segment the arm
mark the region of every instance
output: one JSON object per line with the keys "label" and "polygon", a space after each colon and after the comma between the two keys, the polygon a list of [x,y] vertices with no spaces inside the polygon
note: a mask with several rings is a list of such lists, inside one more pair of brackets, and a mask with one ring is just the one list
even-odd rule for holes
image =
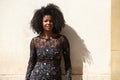
{"label": "arm", "polygon": [[66,80],[71,80],[72,79],[71,76],[71,66],[70,53],[70,46],[68,41],[66,37],[64,35],[63,46],[63,55],[65,63],[65,68],[66,76]]}
{"label": "arm", "polygon": [[36,56],[35,47],[33,43],[34,43],[33,40],[33,38],[30,44],[30,57],[28,63],[27,71],[26,74],[26,78],[25,76],[26,80],[29,80],[31,73],[35,65],[36,61]]}

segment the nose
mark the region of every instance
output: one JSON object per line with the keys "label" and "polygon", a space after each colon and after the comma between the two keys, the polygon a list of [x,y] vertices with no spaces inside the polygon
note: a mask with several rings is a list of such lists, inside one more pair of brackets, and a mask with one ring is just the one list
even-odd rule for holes
{"label": "nose", "polygon": [[50,21],[48,21],[48,24],[50,24]]}
{"label": "nose", "polygon": [[47,21],[47,24],[52,24],[52,22],[51,21]]}

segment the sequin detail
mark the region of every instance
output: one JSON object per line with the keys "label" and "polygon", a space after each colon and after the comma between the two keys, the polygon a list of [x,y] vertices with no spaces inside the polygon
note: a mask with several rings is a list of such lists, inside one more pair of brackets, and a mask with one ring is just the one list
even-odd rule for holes
{"label": "sequin detail", "polygon": [[34,37],[31,41],[30,48],[30,56],[27,69],[26,76],[26,80],[61,80],[61,58],[63,55],[65,63],[65,67],[66,75],[68,75],[70,76],[67,76],[67,80],[71,80],[71,65],[70,56],[69,43],[66,37],[62,35],[56,35],[56,36],[48,40],[45,40],[47,39],[41,37],[41,36]]}

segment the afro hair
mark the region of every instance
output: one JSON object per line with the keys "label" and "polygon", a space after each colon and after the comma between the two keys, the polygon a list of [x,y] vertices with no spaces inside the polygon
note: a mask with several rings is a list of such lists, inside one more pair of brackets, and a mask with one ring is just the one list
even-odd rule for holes
{"label": "afro hair", "polygon": [[39,9],[36,10],[31,21],[31,26],[34,31],[38,33],[36,34],[40,34],[43,33],[43,29],[42,22],[44,16],[46,15],[50,15],[52,17],[53,25],[53,33],[58,34],[60,33],[62,29],[65,25],[65,22],[63,14],[58,6],[55,5],[51,3],[49,4],[45,7],[44,6]]}

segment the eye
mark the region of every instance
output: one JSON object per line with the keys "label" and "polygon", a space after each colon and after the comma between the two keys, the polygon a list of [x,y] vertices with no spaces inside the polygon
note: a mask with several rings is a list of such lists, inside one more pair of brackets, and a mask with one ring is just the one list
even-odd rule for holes
{"label": "eye", "polygon": [[52,23],[52,20],[44,20],[44,22],[48,22]]}
{"label": "eye", "polygon": [[52,20],[48,21],[52,23],[53,21]]}
{"label": "eye", "polygon": [[44,22],[48,22],[48,20],[44,20]]}

